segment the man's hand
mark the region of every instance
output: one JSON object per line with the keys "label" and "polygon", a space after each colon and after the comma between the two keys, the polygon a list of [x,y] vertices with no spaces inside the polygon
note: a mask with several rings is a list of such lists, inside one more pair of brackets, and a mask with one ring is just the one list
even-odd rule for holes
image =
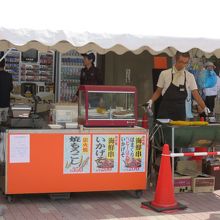
{"label": "man's hand", "polygon": [[145,104],[147,104],[147,108],[150,108],[151,110],[153,102],[151,99]]}
{"label": "man's hand", "polygon": [[207,117],[209,114],[210,112],[211,114],[211,112],[208,107],[205,107],[203,110],[203,111]]}

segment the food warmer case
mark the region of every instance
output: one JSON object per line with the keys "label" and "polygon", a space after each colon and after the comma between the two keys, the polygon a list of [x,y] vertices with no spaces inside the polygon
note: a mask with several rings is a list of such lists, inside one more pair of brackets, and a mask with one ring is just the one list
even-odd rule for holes
{"label": "food warmer case", "polygon": [[132,86],[110,86],[88,85],[84,85],[79,87],[79,118],[78,123],[87,126],[113,126],[132,127],[137,124],[137,96],[136,87]]}

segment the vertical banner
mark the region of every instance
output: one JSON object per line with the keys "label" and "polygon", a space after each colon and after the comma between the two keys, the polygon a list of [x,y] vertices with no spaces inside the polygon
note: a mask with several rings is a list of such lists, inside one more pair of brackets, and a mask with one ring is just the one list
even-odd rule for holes
{"label": "vertical banner", "polygon": [[64,135],[64,174],[88,173],[90,173],[90,147],[91,149],[90,142],[90,135],[80,135],[76,134],[78,135]]}
{"label": "vertical banner", "polygon": [[144,172],[145,170],[145,164],[146,146],[146,136],[144,135],[121,135],[120,138],[120,172]]}
{"label": "vertical banner", "polygon": [[107,173],[118,172],[118,139],[119,139],[118,135],[93,135],[93,140],[92,159],[92,172],[95,173]]}

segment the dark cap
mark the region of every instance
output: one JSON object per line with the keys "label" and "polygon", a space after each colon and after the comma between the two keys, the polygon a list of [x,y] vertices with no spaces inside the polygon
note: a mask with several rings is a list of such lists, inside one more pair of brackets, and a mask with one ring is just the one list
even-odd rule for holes
{"label": "dark cap", "polygon": [[84,54],[80,54],[84,57],[87,57],[90,61],[91,59],[93,63],[95,61],[95,57],[94,53],[86,53]]}

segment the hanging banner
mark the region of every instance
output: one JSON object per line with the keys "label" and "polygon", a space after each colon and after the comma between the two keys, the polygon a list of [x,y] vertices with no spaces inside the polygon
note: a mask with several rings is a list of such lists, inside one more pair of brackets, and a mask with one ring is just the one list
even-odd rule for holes
{"label": "hanging banner", "polygon": [[119,139],[118,135],[93,135],[93,143],[92,162],[92,172],[95,173],[107,173],[118,172],[118,139]]}
{"label": "hanging banner", "polygon": [[90,142],[90,135],[64,135],[64,174],[69,174],[86,173],[90,173],[90,147],[91,149]]}
{"label": "hanging banner", "polygon": [[145,170],[145,158],[146,140],[146,136],[144,135],[121,135],[120,138],[120,172],[144,172]]}

